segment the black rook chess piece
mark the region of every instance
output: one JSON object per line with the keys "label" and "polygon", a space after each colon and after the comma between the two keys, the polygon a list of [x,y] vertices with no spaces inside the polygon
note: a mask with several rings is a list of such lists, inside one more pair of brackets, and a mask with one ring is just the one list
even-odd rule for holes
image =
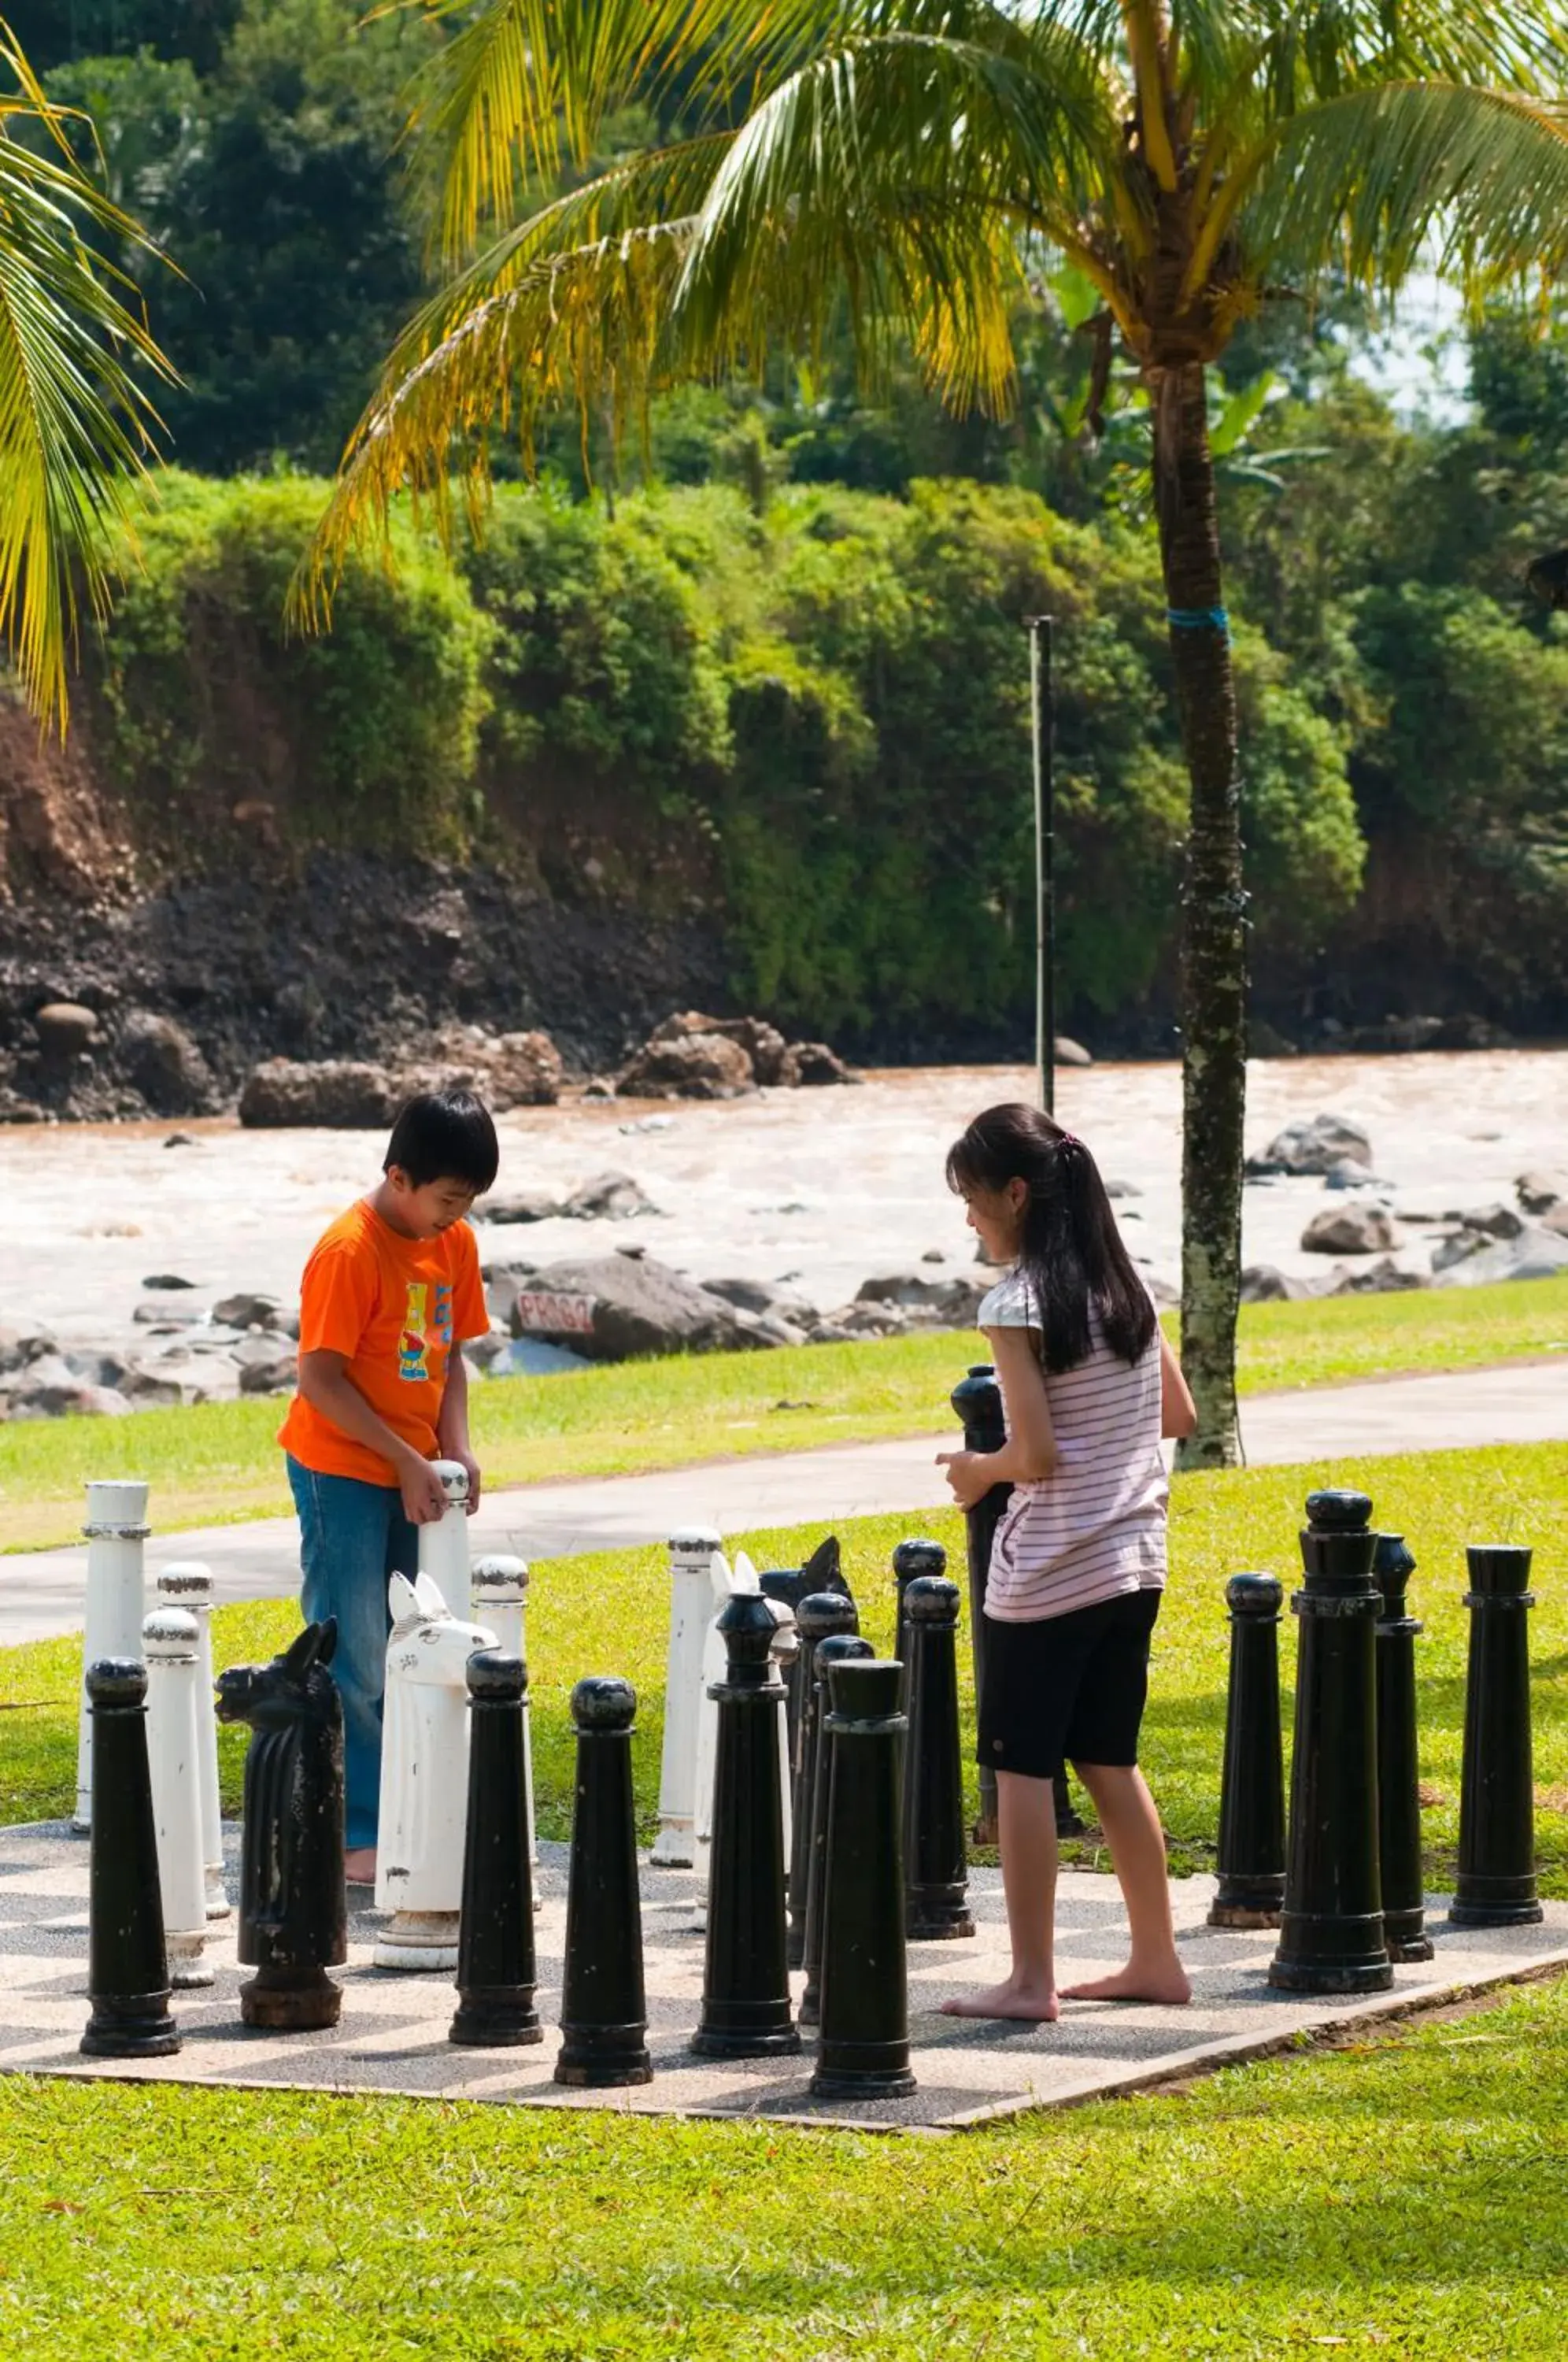
{"label": "black rook chess piece", "polygon": [[536,1962],[532,1879],[526,1798],[524,1711],[527,1674],[521,1659],[498,1650],[476,1650],[468,1660],[466,1674],[471,1710],[467,1817],[457,1978],[459,1999],[448,2036],[456,2044],[477,2047],[517,2047],[542,2042],[543,2033],[536,2005]]}
{"label": "black rook chess piece", "polygon": [[1308,1496],[1308,1528],[1299,1537],[1307,1579],[1291,1604],[1299,1622],[1287,1864],[1279,1946],[1267,1974],[1271,1986],[1305,1992],[1365,1992],[1388,1990],[1394,1978],[1384,1934],[1377,1821],[1375,1631],[1383,1598],[1372,1573],[1376,1538],[1370,1529],[1371,1501],[1356,1491],[1323,1490]]}
{"label": "black rook chess piece", "polygon": [[116,2058],[160,2057],[178,2053],[182,2038],[169,2010],[171,1990],[164,1944],[155,1824],[146,1732],[147,1671],[138,1659],[106,1658],[89,1664],[84,1679],[92,1716],[94,1781],[89,1879],[89,1996],[94,2006],[79,2048],[88,2056]]}
{"label": "black rook chess piece", "polygon": [[1268,1573],[1243,1573],[1231,1577],[1224,1592],[1231,1617],[1230,1672],[1219,1826],[1216,1893],[1207,1923],[1215,1927],[1258,1928],[1278,1926],[1285,1889],[1286,1844],[1277,1635],[1284,1594],[1281,1583]]}
{"label": "black rook chess piece", "polygon": [[776,2055],[799,2051],[801,2040],[791,2015],[787,1959],[778,1719],[785,1695],[770,1658],[776,1628],[772,1602],[762,1595],[733,1594],[716,1620],[726,1645],[726,1676],[708,1693],[718,1707],[703,1993],[700,2021],[690,2047],[699,2055],[720,2058]]}
{"label": "black rook chess piece", "polygon": [[833,1744],[823,1924],[823,1954],[819,2061],[810,2087],[814,2097],[841,2100],[901,2097],[916,2088],[910,2066],[901,1821],[901,1749],[908,1723],[900,1709],[900,1670],[895,1661],[834,1663],[829,1673],[831,1710],[826,1719]]}
{"label": "black rook chess piece", "polygon": [[608,1675],[580,1679],[572,1692],[571,1709],[577,1735],[576,1800],[569,1874],[560,2048],[553,2076],[563,2085],[595,2088],[646,2084],[653,2075],[648,2049],[631,1755],[636,1694],[629,1682]]}
{"label": "black rook chess piece", "polygon": [[347,1904],[344,1875],[343,1706],[328,1668],[337,1643],[336,1621],[308,1625],[283,1653],[266,1664],[230,1668],[217,1677],[217,1717],[252,1727],[245,1768],[237,1958],[258,1971],[240,1990],[242,2023],[273,2031],[319,2030],[338,2024],[341,1990],[324,1971],[347,1959]]}
{"label": "black rook chess piece", "polygon": [[927,1577],[945,1577],[947,1570],[947,1552],[940,1543],[928,1538],[912,1538],[897,1544],[891,1556],[897,1595],[896,1634],[893,1654],[904,1667],[903,1694],[907,1710],[910,1700],[910,1671],[912,1656],[912,1643],[907,1617],[907,1596],[911,1582]]}

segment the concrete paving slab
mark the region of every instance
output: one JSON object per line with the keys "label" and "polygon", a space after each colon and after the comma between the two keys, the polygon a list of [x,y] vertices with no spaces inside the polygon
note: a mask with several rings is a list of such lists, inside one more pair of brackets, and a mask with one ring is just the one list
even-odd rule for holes
{"label": "concrete paving slab", "polygon": [[[1004,1972],[1008,1952],[998,1872],[973,1873],[976,1938],[910,1947],[912,2061],[919,2089],[905,2100],[851,2106],[811,2099],[812,2038],[799,2058],[720,2063],[694,2058],[688,2046],[699,2012],[704,1938],[693,1929],[690,1873],[643,1869],[644,1941],[654,2081],[639,2090],[580,2093],[555,2085],[567,1848],[544,1846],[537,1933],[544,2043],[531,2050],[495,2052],[458,2048],[447,2038],[455,1995],[448,1977],[379,1971],[370,1961],[378,1918],[356,1890],[340,2026],[323,2035],[255,2035],[239,2025],[233,1923],[209,1945],[215,1986],[173,1997],[185,2044],[176,2058],[130,2063],[83,2059],[77,2047],[87,2015],[85,1931],[60,1924],[59,1894],[87,1895],[88,1848],[61,1822],[0,1831],[0,1873],[13,1918],[0,1928],[0,2070],[113,2080],[408,2096],[663,2114],[751,2117],[945,2133],[1036,2107],[1067,2105],[1267,2052],[1293,2040],[1568,1967],[1568,1904],[1548,1904],[1541,1926],[1484,1931],[1450,1928],[1437,1897],[1429,1905],[1436,1958],[1396,1971],[1392,1992],[1363,1999],[1277,1994],[1264,1982],[1274,1936],[1205,1928],[1211,1879],[1181,1880],[1173,1889],[1177,1932],[1195,1992],[1186,2010],[1075,2002],[1054,2027],[948,2019],[938,2013],[944,1996]],[[1064,1981],[1114,1966],[1126,1948],[1121,1903],[1112,1878],[1080,1872],[1065,1874],[1059,1918]],[[230,1884],[237,1875],[237,1831],[228,1831]],[[20,1916],[20,1898],[37,1896],[38,1915]]]}
{"label": "concrete paving slab", "polygon": [[[510,1550],[533,1562],[661,1541],[681,1522],[709,1523],[730,1534],[752,1529],[930,1509],[951,1500],[934,1455],[955,1440],[949,1431],[722,1462],[642,1475],[496,1489],[486,1494],[470,1525],[470,1549]],[[1242,1438],[1250,1463],[1303,1465],[1316,1483],[1332,1482],[1336,1462],[1404,1451],[1568,1440],[1568,1358],[1562,1360],[1251,1396],[1242,1407]],[[293,1518],[157,1534],[155,1497],[149,1573],[176,1557],[207,1562],[220,1602],[292,1595],[298,1587],[299,1538]],[[82,1628],[85,1548],[0,1555],[0,1647]]]}

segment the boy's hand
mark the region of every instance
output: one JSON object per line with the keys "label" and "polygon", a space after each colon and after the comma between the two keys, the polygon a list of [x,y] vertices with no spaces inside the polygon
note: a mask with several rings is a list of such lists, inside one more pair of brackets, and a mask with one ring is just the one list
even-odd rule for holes
{"label": "boy's hand", "polygon": [[984,1465],[984,1455],[966,1451],[936,1454],[937,1464],[945,1467],[947,1480],[958,1506],[966,1511],[976,1506],[988,1490],[992,1480]]}
{"label": "boy's hand", "polygon": [[479,1504],[481,1485],[480,1469],[466,1444],[453,1447],[441,1446],[444,1456],[460,1464],[466,1471],[469,1481],[467,1510],[471,1517]]}
{"label": "boy's hand", "polygon": [[400,1462],[400,1489],[404,1515],[415,1525],[438,1522],[446,1513],[447,1502],[444,1488],[432,1464],[411,1450]]}

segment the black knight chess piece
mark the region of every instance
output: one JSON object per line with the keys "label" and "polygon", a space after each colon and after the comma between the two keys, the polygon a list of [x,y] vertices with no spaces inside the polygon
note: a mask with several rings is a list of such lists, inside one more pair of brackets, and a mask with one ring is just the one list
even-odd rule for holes
{"label": "black knight chess piece", "polygon": [[248,1723],[252,1732],[245,1767],[237,1958],[258,1972],[240,1991],[242,2023],[272,2031],[318,2030],[337,2025],[341,2011],[341,1989],[324,1972],[347,1959],[347,1910],[344,1871],[344,1760],[342,1704],[328,1668],[336,1645],[335,1620],[306,1626],[285,1652],[266,1664],[231,1668],[217,1678],[217,1714],[222,1721]]}

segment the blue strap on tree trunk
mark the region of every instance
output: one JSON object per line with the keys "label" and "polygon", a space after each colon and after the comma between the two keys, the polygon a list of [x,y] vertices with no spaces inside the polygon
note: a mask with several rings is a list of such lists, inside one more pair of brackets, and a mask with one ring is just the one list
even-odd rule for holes
{"label": "blue strap on tree trunk", "polygon": [[1229,634],[1229,620],[1226,609],[1218,606],[1208,609],[1166,609],[1166,619],[1171,627],[1188,630],[1213,629]]}

